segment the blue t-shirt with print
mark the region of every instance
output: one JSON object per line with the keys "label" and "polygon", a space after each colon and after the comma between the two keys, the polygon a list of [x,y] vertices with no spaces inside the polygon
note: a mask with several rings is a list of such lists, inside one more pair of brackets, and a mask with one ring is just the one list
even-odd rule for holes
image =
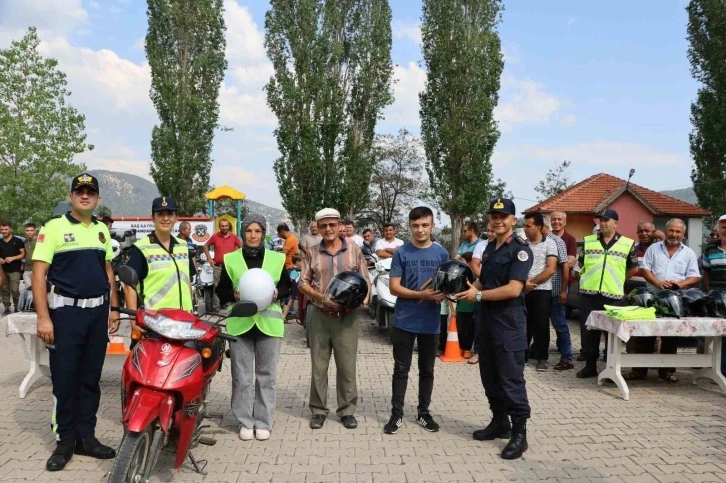
{"label": "blue t-shirt with print", "polygon": [[[409,242],[398,248],[393,256],[390,273],[391,277],[401,278],[401,285],[407,289],[419,291],[425,282],[433,277],[436,270],[441,264],[449,260],[448,252],[441,245],[434,243],[426,248],[418,248]],[[397,328],[408,332],[424,334],[438,334],[440,330],[440,305],[434,302],[400,298],[396,301],[395,316],[395,324]]]}

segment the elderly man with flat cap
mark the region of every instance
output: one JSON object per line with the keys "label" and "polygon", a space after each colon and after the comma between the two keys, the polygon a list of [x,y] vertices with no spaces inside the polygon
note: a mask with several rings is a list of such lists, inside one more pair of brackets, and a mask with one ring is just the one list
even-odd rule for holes
{"label": "elderly man with flat cap", "polygon": [[358,398],[356,376],[356,364],[359,327],[355,311],[345,311],[325,298],[325,292],[332,278],[344,271],[358,272],[368,280],[367,266],[360,248],[356,244],[347,242],[339,233],[340,215],[336,209],[326,208],[316,212],[315,219],[322,240],[319,244],[309,248],[304,259],[299,290],[311,299],[313,306],[308,322],[309,340],[312,364],[311,385],[309,406],[313,415],[310,424],[311,429],[322,429],[329,412],[327,407],[328,373],[331,352],[335,359],[338,408],[336,412],[346,429],[354,429],[358,424],[354,415]]}

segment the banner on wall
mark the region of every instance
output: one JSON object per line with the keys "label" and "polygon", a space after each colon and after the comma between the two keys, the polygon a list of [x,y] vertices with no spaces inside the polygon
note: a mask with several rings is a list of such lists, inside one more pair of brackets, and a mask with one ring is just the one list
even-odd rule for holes
{"label": "banner on wall", "polygon": [[[204,245],[209,239],[214,232],[214,220],[207,218],[201,219],[188,219],[177,221],[172,232],[173,236],[178,236],[179,232],[179,226],[183,220],[190,223],[191,227],[191,239],[197,245]],[[142,219],[127,220],[121,219],[115,220],[110,231],[120,234],[124,231],[133,229],[136,230],[136,239],[138,240],[151,234],[154,229],[154,222],[150,219]]]}

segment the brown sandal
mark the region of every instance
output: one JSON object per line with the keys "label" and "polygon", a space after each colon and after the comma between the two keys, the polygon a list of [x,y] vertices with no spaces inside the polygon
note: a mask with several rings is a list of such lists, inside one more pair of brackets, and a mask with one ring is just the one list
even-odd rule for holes
{"label": "brown sandal", "polygon": [[642,380],[646,378],[638,374],[631,372],[628,373],[622,375],[622,376],[625,381],[629,381]]}
{"label": "brown sandal", "polygon": [[479,355],[477,354],[472,354],[471,359],[470,357],[467,361],[468,364],[477,364],[479,361]]}
{"label": "brown sandal", "polygon": [[662,375],[658,376],[663,380],[670,383],[676,383],[678,382],[678,378],[673,374],[672,374],[668,373],[670,374]]}

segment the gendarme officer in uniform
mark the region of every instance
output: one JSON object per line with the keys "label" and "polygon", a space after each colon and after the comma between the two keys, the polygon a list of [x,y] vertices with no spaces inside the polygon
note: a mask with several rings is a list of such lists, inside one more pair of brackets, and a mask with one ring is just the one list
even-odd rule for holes
{"label": "gendarme officer in uniform", "polygon": [[74,453],[101,459],[115,458],[115,450],[103,445],[95,438],[96,416],[100,399],[100,379],[105,358],[109,333],[115,333],[119,325],[118,313],[109,311],[109,296],[111,305],[118,306],[117,292],[110,289],[116,282],[110,261],[113,257],[108,228],[92,215],[100,200],[98,179],[85,173],[73,178],[69,198],[72,208],[70,212],[50,219],[40,230],[33,256],[32,290],[37,314],[37,334],[49,347],[49,358],[56,416],[57,447],[46,463],[47,471],[63,470]]}
{"label": "gendarme officer in uniform", "polygon": [[[182,309],[188,311],[193,311],[191,280],[196,270],[186,242],[173,236],[172,232],[177,221],[177,204],[173,198],[168,196],[155,198],[152,203],[152,217],[154,224],[154,232],[136,242],[132,247],[127,265],[136,271],[139,280],[138,293],[144,295],[144,308],[154,310],[166,308]],[[127,308],[134,310],[138,308],[137,293],[130,287],[125,287],[125,297]],[[133,320],[131,328],[138,329]]]}
{"label": "gendarme officer in uniform", "polygon": [[527,345],[524,289],[533,260],[532,252],[522,239],[512,233],[516,222],[514,203],[508,199],[498,199],[491,202],[489,211],[491,228],[496,235],[496,240],[488,244],[481,258],[481,276],[468,290],[457,295],[458,299],[482,302],[482,315],[479,344],[481,380],[494,417],[485,429],[475,431],[472,436],[477,440],[493,440],[497,438],[511,438],[500,456],[505,459],[517,459],[527,450],[526,421],[530,416],[530,411],[524,378],[525,356]]}

